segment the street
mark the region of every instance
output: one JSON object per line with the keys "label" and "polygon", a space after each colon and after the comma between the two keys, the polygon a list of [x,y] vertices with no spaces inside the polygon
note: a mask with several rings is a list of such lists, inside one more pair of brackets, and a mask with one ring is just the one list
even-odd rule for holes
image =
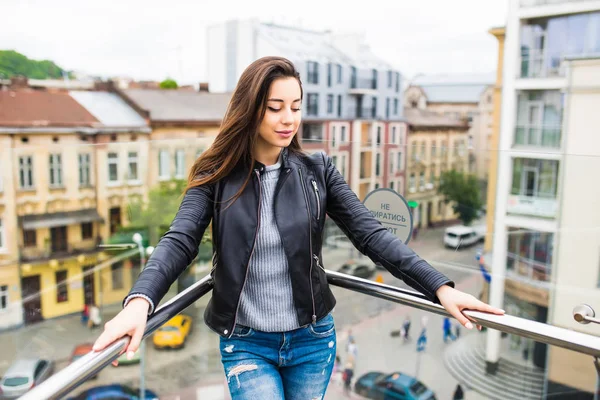
{"label": "street", "polygon": [[[414,341],[405,344],[398,338],[391,338],[390,331],[399,329],[405,315],[410,315],[413,322],[411,329],[413,336],[418,334],[421,317],[425,312],[340,288],[333,287],[338,303],[333,313],[335,319],[338,342],[338,353],[344,362],[344,349],[349,328],[356,338],[358,349],[355,377],[372,370],[387,372],[399,371],[415,376],[416,354]],[[204,324],[202,315],[208,299],[202,299],[184,312],[194,318],[194,327],[185,348],[180,350],[156,350],[152,345],[151,339],[147,339],[146,354],[146,387],[157,392],[161,399],[195,399],[198,394],[202,394],[202,399],[224,399],[224,378],[218,348],[219,337]],[[0,352],[2,356],[0,363],[0,373],[4,373],[12,360],[29,355],[38,355],[55,360],[57,371],[64,367],[74,346],[84,342],[93,342],[100,331],[91,331],[82,325],[77,315],[43,322],[17,330],[0,333]],[[482,279],[475,260],[476,246],[458,251],[444,248],[442,242],[443,228],[422,232],[417,240],[410,243],[411,248],[456,282],[460,289],[475,295],[479,293]],[[418,377],[437,394],[438,399],[450,398],[444,394],[454,390],[456,382],[445,369],[442,359],[444,344],[442,340],[442,317],[428,314],[429,345],[422,357]],[[135,387],[139,385],[140,364],[127,366],[107,367],[99,375],[98,379],[85,382],[75,393],[94,386],[112,383],[123,383]],[[348,257],[349,251],[345,249],[323,250],[325,268],[336,270]],[[386,271],[377,270],[384,283],[402,287],[408,287]],[[325,399],[343,398],[341,387],[331,384]],[[103,320],[108,320],[120,310],[120,304],[103,308]]]}

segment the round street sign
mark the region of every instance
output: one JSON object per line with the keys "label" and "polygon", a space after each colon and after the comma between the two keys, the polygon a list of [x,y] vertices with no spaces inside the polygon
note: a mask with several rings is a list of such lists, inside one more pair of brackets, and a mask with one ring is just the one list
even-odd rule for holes
{"label": "round street sign", "polygon": [[413,221],[409,206],[405,199],[395,191],[390,189],[383,188],[377,189],[367,194],[363,203],[371,212],[376,219],[389,231],[397,236],[403,243],[408,244],[412,234],[413,226]]}

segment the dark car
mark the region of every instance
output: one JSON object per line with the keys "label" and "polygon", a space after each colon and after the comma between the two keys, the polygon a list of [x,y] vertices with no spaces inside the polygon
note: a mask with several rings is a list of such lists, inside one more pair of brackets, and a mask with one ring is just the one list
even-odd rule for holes
{"label": "dark car", "polygon": [[354,276],[361,278],[367,279],[373,276],[376,271],[375,265],[364,262],[350,261],[341,266],[338,270],[338,272]]}
{"label": "dark car", "polygon": [[[139,393],[140,395],[139,389],[135,389],[124,385],[116,384],[100,386],[90,388],[74,397],[71,397],[70,400],[111,400],[115,399],[122,400],[137,400],[140,398]],[[145,393],[145,400],[158,400],[159,398],[156,393],[146,388]]]}
{"label": "dark car", "polygon": [[433,392],[422,383],[413,377],[408,375],[397,372],[390,374],[385,374],[381,372],[370,372],[361,376],[356,382],[354,387],[356,393],[373,400],[435,400],[436,398]]}

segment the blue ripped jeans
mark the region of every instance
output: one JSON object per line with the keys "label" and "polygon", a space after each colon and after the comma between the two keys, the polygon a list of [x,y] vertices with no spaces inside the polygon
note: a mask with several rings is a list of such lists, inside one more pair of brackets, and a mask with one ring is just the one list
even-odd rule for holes
{"label": "blue ripped jeans", "polygon": [[248,327],[237,325],[231,338],[220,338],[221,356],[231,395],[233,400],[259,399],[270,400],[306,400],[323,398],[331,376],[336,354],[336,338],[333,317],[329,313],[326,317],[306,327],[287,332],[261,332]]}

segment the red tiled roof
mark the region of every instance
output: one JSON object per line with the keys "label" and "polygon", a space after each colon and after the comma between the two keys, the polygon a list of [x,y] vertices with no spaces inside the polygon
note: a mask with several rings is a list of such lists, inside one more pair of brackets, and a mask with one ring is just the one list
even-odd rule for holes
{"label": "red tiled roof", "polygon": [[0,90],[0,127],[76,127],[92,127],[100,125],[99,121],[66,92],[37,91],[26,89],[24,90]]}

